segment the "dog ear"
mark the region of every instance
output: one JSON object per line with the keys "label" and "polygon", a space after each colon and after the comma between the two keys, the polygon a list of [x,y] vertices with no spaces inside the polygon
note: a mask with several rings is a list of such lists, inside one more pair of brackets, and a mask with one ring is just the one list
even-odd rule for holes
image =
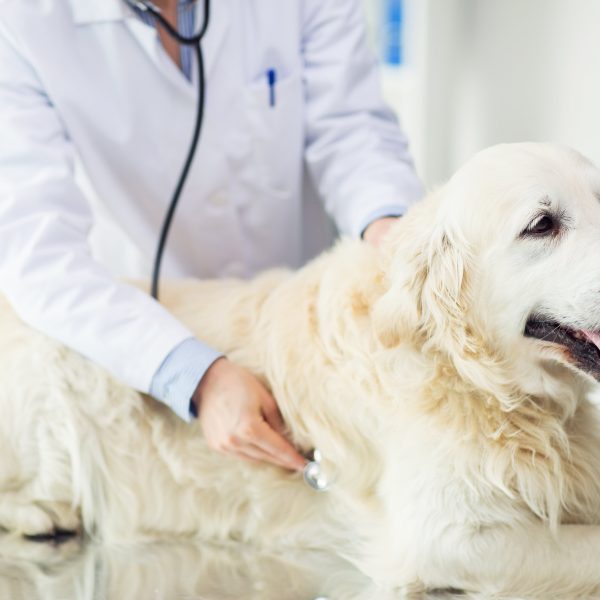
{"label": "dog ear", "polygon": [[425,200],[422,206],[415,207],[395,229],[387,247],[383,269],[387,276],[389,288],[377,302],[373,312],[373,321],[376,335],[384,346],[392,347],[404,340],[418,340],[423,344],[437,346],[454,346],[453,350],[469,345],[465,317],[468,301],[467,277],[468,267],[471,261],[468,246],[457,234],[453,234],[437,217],[438,201],[434,198]]}

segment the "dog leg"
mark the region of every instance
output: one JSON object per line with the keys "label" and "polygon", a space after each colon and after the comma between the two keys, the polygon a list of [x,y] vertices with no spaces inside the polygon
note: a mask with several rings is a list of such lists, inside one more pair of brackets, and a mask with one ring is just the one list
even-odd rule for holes
{"label": "dog leg", "polygon": [[450,587],[487,593],[550,598],[565,596],[581,596],[600,591],[600,526],[568,525],[561,526],[557,536],[553,536],[549,528],[541,524],[525,524],[520,528],[498,527],[485,529],[478,533],[449,534],[421,563],[419,578],[429,588],[446,588]]}
{"label": "dog leg", "polygon": [[54,524],[50,515],[41,508],[33,504],[20,504],[10,495],[0,498],[0,527],[15,535],[32,536],[51,535],[54,530]]}
{"label": "dog leg", "polygon": [[9,531],[11,534],[34,537],[52,536],[58,532],[70,532],[77,533],[80,529],[80,518],[76,511],[67,503],[61,502],[37,502],[25,501],[17,491],[0,494],[0,528]]}

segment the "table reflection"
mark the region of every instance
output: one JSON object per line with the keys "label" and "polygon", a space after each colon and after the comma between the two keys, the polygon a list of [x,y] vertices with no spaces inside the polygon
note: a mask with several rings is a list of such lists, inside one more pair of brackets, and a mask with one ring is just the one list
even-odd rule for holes
{"label": "table reflection", "polygon": [[204,543],[156,543],[122,547],[99,546],[74,538],[56,542],[37,542],[0,537],[0,599],[21,600],[320,600],[405,600],[428,598],[444,599],[457,598],[464,600],[484,597],[443,593],[427,595],[379,589],[363,575],[342,559],[320,552],[297,551],[284,554],[275,554],[233,543],[227,546]]}

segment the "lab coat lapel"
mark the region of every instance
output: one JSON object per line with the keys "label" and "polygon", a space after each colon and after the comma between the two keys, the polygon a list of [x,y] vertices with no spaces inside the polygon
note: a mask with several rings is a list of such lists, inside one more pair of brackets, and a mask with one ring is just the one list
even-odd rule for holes
{"label": "lab coat lapel", "polygon": [[[131,8],[122,0],[69,0],[72,9],[74,21],[77,25],[85,25],[114,20],[124,20],[126,25],[143,48],[151,58],[162,70],[165,66],[159,52],[159,45],[155,30],[145,24],[135,16]],[[230,26],[231,11],[230,4],[231,0],[212,0],[209,27],[202,44],[206,77],[209,77],[219,57]],[[203,18],[203,0],[197,0],[198,8],[196,15],[197,27],[198,31]],[[189,84],[182,74],[178,74],[181,85],[190,88]]]}
{"label": "lab coat lapel", "polygon": [[195,96],[195,89],[168,56],[162,47],[156,30],[143,22],[135,16],[125,20],[125,24],[144,51],[148,55],[162,75],[169,79],[172,84],[191,97]]}
{"label": "lab coat lapel", "polygon": [[160,44],[156,30],[152,27],[146,24],[134,15],[130,18],[126,19],[125,24],[142,48],[162,71],[164,69],[160,54]]}
{"label": "lab coat lapel", "polygon": [[69,0],[72,11],[74,23],[78,26],[88,26],[108,21],[115,21],[122,20],[126,25],[144,50],[156,64],[160,65],[156,33],[154,29],[144,24],[134,13],[124,0]]}
{"label": "lab coat lapel", "polygon": [[[230,26],[231,12],[230,4],[232,0],[212,0],[210,10],[211,10],[210,19],[208,30],[202,44],[206,76],[208,77],[217,63]],[[197,26],[200,26],[203,15],[202,4],[202,0],[198,0],[199,8],[197,12]]]}
{"label": "lab coat lapel", "polygon": [[[140,20],[134,17],[126,20],[127,25],[144,49],[174,83],[184,88],[191,93],[195,93],[196,86],[197,71],[194,67],[192,78],[194,85],[190,85],[190,83],[168,58],[160,46],[155,29],[149,27]],[[230,25],[230,15],[229,0],[212,0],[210,10],[210,20],[207,32],[202,42],[205,73],[206,78],[209,77],[221,53]],[[195,31],[199,31],[203,18],[203,0],[197,0],[198,6],[196,13],[196,24]]]}

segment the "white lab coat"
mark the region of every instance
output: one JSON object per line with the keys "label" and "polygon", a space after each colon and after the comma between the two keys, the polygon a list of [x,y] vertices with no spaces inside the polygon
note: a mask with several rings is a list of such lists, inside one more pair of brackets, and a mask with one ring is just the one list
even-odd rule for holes
{"label": "white lab coat", "polygon": [[[162,49],[155,31],[136,18],[122,0],[0,0],[0,287],[24,320],[89,357],[135,388],[146,392],[156,371],[169,352],[191,333],[149,297],[117,280],[107,268],[92,257],[87,239],[94,217],[72,173],[76,153],[80,157],[100,201],[139,253],[141,275],[149,276],[159,228],[188,147],[195,111],[196,83],[188,82]],[[374,61],[366,45],[360,0],[213,0],[210,26],[204,44],[207,81],[206,111],[200,146],[172,227],[163,269],[164,276],[246,276],[273,265],[298,266],[318,244],[310,237],[326,230],[322,214],[302,201],[303,158],[328,210],[342,232],[356,236],[370,216],[405,208],[422,194],[401,131],[380,98]],[[266,70],[276,69],[275,106],[270,106]]]}

